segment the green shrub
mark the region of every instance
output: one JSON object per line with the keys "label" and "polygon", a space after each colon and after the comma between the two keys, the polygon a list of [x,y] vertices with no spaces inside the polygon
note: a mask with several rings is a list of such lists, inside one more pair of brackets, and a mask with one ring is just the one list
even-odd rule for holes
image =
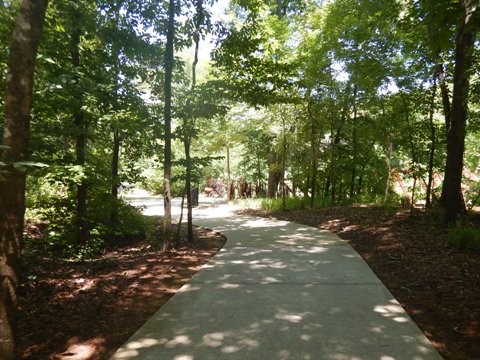
{"label": "green shrub", "polygon": [[463,250],[469,250],[480,251],[480,229],[473,226],[469,224],[463,224],[460,222],[456,222],[454,226],[451,227],[448,233],[447,239],[447,243],[450,245]]}

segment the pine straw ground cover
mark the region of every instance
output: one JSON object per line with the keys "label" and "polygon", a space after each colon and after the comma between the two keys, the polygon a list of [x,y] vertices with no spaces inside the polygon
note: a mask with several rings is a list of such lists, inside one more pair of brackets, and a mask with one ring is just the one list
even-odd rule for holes
{"label": "pine straw ground cover", "polygon": [[87,261],[71,261],[43,258],[27,263],[23,273],[24,280],[19,290],[19,309],[17,319],[17,359],[60,360],[94,360],[107,359],[193,275],[207,261],[224,245],[226,239],[220,234],[201,228],[194,228],[196,243],[190,244],[184,242],[175,250],[167,254],[162,253],[152,244],[132,241],[106,252],[100,257]]}
{"label": "pine straw ground cover", "polygon": [[[291,210],[283,212],[268,212],[257,210],[248,210],[241,212],[250,215],[269,217],[295,222],[332,231],[347,241],[363,258],[401,304],[445,359],[458,360],[480,360],[480,253],[461,251],[446,245],[448,229],[439,219],[438,215],[425,213],[417,209],[411,216],[409,210],[395,209],[387,209],[371,206],[346,206],[311,210]],[[480,217],[476,214],[470,219],[476,223],[477,229],[480,224]]]}
{"label": "pine straw ground cover", "polygon": [[[30,263],[24,274],[25,281],[19,290],[20,299],[17,323],[18,345],[18,359],[44,359],[81,360],[106,359],[173,294],[224,244],[225,238],[217,233],[196,228],[197,245],[191,247],[186,244],[170,254],[161,254],[150,244],[132,242],[106,253],[94,261],[74,262],[46,259]],[[416,211],[411,218],[408,211],[375,207],[336,207],[314,210],[299,210],[269,213],[256,210],[246,210],[242,212],[251,215],[279,218],[333,231],[346,240],[356,249],[399,301],[445,359],[458,360],[480,360],[480,254],[457,250],[446,245],[447,228],[433,216]]]}

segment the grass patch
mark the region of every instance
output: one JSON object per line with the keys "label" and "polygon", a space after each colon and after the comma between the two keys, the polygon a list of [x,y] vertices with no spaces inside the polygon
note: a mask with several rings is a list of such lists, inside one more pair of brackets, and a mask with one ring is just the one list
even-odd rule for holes
{"label": "grass patch", "polygon": [[308,198],[298,197],[286,197],[285,200],[285,209],[283,206],[282,198],[278,198],[272,199],[268,198],[262,199],[260,205],[261,209],[268,211],[294,210],[298,209],[302,209],[306,208],[310,206],[310,202]]}
{"label": "grass patch", "polygon": [[261,207],[261,203],[262,199],[258,198],[236,198],[231,201],[232,204],[244,207],[251,209],[260,209]]}
{"label": "grass patch", "polygon": [[449,230],[447,238],[447,243],[451,246],[455,247],[462,250],[469,250],[480,251],[480,229],[473,226],[473,225],[456,222]]}

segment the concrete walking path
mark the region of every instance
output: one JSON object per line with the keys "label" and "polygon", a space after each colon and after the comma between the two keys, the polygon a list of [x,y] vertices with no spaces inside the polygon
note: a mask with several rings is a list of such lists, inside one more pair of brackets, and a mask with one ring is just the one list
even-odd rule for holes
{"label": "concrete walking path", "polygon": [[119,349],[111,359],[162,360],[247,360],[251,359],[266,360],[320,359],[333,360],[432,360],[441,358],[421,332],[359,255],[344,241],[330,232],[288,222],[239,216],[233,216],[228,206],[220,206],[214,209],[196,210],[195,223],[222,232],[228,239],[225,247]]}

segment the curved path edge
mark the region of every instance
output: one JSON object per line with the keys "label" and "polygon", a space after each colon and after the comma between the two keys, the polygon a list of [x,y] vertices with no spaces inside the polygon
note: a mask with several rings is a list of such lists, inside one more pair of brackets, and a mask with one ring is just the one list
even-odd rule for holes
{"label": "curved path edge", "polygon": [[184,287],[163,306],[113,355],[111,359],[213,360],[268,359],[291,360],[295,359],[358,360],[439,360],[441,357],[407,314],[359,255],[342,239],[330,232],[285,221],[234,215],[232,207],[220,206],[216,208],[198,209],[195,213],[195,223],[219,232],[227,236],[227,243]]}

